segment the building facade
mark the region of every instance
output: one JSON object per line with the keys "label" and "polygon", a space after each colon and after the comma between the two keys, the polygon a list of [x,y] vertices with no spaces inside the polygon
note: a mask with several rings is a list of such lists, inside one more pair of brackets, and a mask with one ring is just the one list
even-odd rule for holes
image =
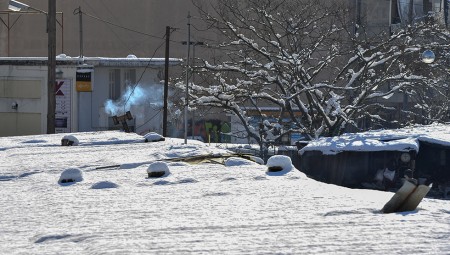
{"label": "building facade", "polygon": [[[84,56],[123,57],[131,54],[140,57],[164,57],[164,46],[166,26],[172,27],[170,51],[171,57],[186,57],[186,46],[181,43],[187,40],[188,28],[188,15],[190,15],[191,31],[191,41],[198,41],[211,40],[215,38],[214,34],[201,32],[202,28],[196,9],[190,1],[182,0],[152,1],[132,0],[123,1],[115,0],[104,1],[100,0],[86,1],[77,0],[73,1],[57,1],[57,54],[65,54],[69,56],[80,56],[81,47]],[[32,10],[20,13],[8,11],[9,0],[0,0],[0,56],[5,57],[47,56],[46,15]],[[48,0],[23,0],[22,2],[35,8],[44,11],[48,9]],[[200,46],[197,46],[197,54],[201,54]],[[80,9],[83,14],[80,21]],[[82,35],[83,41],[79,42]]]}
{"label": "building facade", "polygon": [[[219,35],[209,30],[201,23],[197,9],[190,0],[145,1],[139,0],[120,1],[116,0],[94,0],[88,1],[77,0],[73,1],[57,1],[57,54],[75,57],[80,56],[101,56],[109,58],[124,58],[129,55],[134,55],[140,58],[164,58],[165,48],[165,35],[167,26],[171,27],[170,42],[170,57],[175,58],[186,58],[186,42],[189,33],[191,42],[197,43],[190,52],[198,57],[209,57],[216,52],[206,49],[205,43],[218,41]],[[349,10],[354,18],[354,22],[364,28],[368,34],[391,33],[400,27],[408,24],[430,12],[438,14],[440,22],[446,23],[448,11],[447,0],[348,0]],[[93,92],[77,92],[72,89],[73,102],[77,102],[77,106],[72,111],[78,122],[71,123],[71,131],[83,131],[100,129],[109,125],[110,120],[100,114],[103,102],[108,99],[116,99],[125,93],[128,86],[125,81],[134,82],[139,75],[139,67],[134,71],[126,66],[116,68],[101,66],[94,66],[95,88]],[[0,57],[22,57],[27,58],[31,56],[47,57],[47,39],[45,14],[34,11],[29,11],[20,13],[8,11],[9,0],[0,0]],[[12,86],[11,77],[17,80],[38,77],[21,82],[33,87],[33,95],[12,94],[9,96],[27,98],[35,111],[43,113],[46,105],[38,102],[45,100],[46,65],[33,66],[23,72],[23,66],[5,65],[1,66],[0,77],[7,86]],[[214,113],[211,118],[204,114],[197,114],[193,112],[189,118],[189,136],[202,136],[203,140],[222,141],[216,133],[220,130],[239,130],[239,126],[235,128],[229,115],[219,119]],[[60,67],[71,86],[75,85],[77,65]],[[48,0],[21,0],[26,4],[43,11],[47,10]],[[402,108],[408,99],[401,95],[395,95],[389,99],[395,104]],[[10,102],[4,102],[3,112],[13,110]],[[41,115],[40,127],[34,127],[33,131],[40,130],[46,125]],[[182,136],[182,132],[178,129],[176,136]],[[182,130],[184,125],[179,120],[178,124]],[[155,71],[152,77],[157,77],[159,71]],[[90,117],[80,114],[90,112]],[[360,31],[355,25],[355,33]],[[24,127],[32,127],[29,125],[20,125]]]}
{"label": "building facade", "polygon": [[[57,76],[55,89],[56,99],[55,133],[62,133],[119,129],[123,127],[114,124],[112,117],[123,115],[129,110],[132,114],[133,118],[128,124],[133,132],[144,134],[150,131],[162,133],[162,127],[163,81],[164,59],[148,59],[131,56],[127,58],[110,58],[88,57],[82,59],[69,57],[62,55],[57,57]],[[0,58],[0,118],[2,122],[0,129],[0,136],[32,135],[46,133],[47,127],[47,63],[46,58],[39,57],[29,58]],[[181,59],[170,59],[170,63],[173,67],[182,63]]]}
{"label": "building facade", "polygon": [[[87,56],[124,57],[131,54],[141,57],[161,57],[165,54],[163,46],[166,26],[173,28],[171,35],[171,56],[177,58],[186,57],[186,46],[181,43],[187,40],[189,22],[191,40],[197,42],[211,42],[218,41],[218,35],[210,31],[201,23],[197,9],[190,0],[169,0],[165,1],[151,0],[147,1],[137,0],[120,1],[116,0],[94,0],[88,1],[76,0],[74,1],[57,1],[57,53],[72,56],[78,56],[82,53]],[[366,26],[370,34],[377,34],[384,31],[392,31],[403,25],[420,19],[430,12],[438,13],[442,22],[448,21],[448,3],[444,0],[348,0],[349,10],[354,17],[355,23]],[[0,0],[0,56],[10,57],[47,56],[47,39],[45,14],[30,10],[24,13],[12,12],[8,10],[9,0]],[[42,11],[47,10],[48,0],[23,0],[22,2]],[[197,54],[202,54],[203,46],[197,45]],[[208,9],[208,3],[202,6]],[[79,12],[85,13],[80,17]],[[191,18],[188,23],[188,14]]]}

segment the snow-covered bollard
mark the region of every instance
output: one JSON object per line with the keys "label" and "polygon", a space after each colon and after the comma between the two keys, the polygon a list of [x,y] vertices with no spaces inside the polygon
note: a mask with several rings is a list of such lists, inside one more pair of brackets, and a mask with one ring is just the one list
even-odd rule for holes
{"label": "snow-covered bollard", "polygon": [[290,157],[283,155],[275,155],[271,157],[270,157],[267,162],[268,172],[282,172],[280,171],[286,172],[290,171],[292,168],[292,162]]}
{"label": "snow-covered bollard", "polygon": [[154,142],[163,141],[166,139],[161,135],[159,134],[154,132],[150,132],[145,135],[144,134],[145,142]]}
{"label": "snow-covered bollard", "polygon": [[171,173],[170,172],[168,166],[165,162],[158,161],[150,164],[147,170],[148,176],[150,178],[157,178],[161,177],[166,176]]}
{"label": "snow-covered bollard", "polygon": [[106,181],[101,181],[96,183],[91,186],[91,189],[106,189],[117,188],[118,186],[117,184],[112,182]]}
{"label": "snow-covered bollard", "polygon": [[71,135],[67,135],[63,137],[61,141],[62,146],[77,146],[79,143],[79,141],[75,136]]}
{"label": "snow-covered bollard", "polygon": [[252,165],[256,163],[254,162],[243,158],[237,157],[230,157],[224,161],[224,165],[228,167],[231,166],[237,166],[248,165]]}
{"label": "snow-covered bollard", "polygon": [[67,169],[62,172],[58,182],[61,183],[66,183],[79,182],[83,180],[82,173],[80,169],[74,168],[70,168],[68,169]]}
{"label": "snow-covered bollard", "polygon": [[250,159],[260,165],[264,165],[264,160],[262,158],[255,156],[250,156]]}

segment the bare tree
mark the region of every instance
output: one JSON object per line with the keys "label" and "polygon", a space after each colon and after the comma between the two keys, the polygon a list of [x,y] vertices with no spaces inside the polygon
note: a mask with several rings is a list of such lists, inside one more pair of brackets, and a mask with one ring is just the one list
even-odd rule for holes
{"label": "bare tree", "polygon": [[[448,34],[437,25],[425,22],[414,24],[391,34],[381,34],[375,37],[365,35],[366,29],[352,18],[349,1],[303,0],[220,0],[207,7],[195,1],[207,27],[221,34],[221,41],[208,46],[222,52],[222,58],[212,63],[207,59],[194,69],[208,84],[190,84],[191,104],[218,107],[238,117],[249,136],[264,148],[270,142],[289,132],[299,132],[312,137],[338,135],[351,126],[360,130],[362,121],[404,124],[388,118],[392,110],[399,110],[416,118],[408,118],[409,123],[442,120],[448,113],[448,93],[439,61],[432,65],[421,63],[419,55],[426,48],[437,50],[448,49]],[[414,108],[399,108],[388,103],[392,95],[406,95],[414,104]],[[279,110],[270,117],[264,114],[263,106]],[[258,119],[256,126],[251,120]],[[248,114],[252,108],[252,117]]]}

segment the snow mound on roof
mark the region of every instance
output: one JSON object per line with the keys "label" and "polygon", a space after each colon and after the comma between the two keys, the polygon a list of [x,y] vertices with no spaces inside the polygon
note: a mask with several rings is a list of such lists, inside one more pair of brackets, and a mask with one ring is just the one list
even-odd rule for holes
{"label": "snow mound on roof", "polygon": [[79,145],[79,141],[75,136],[71,135],[66,135],[62,138],[61,143],[62,141],[62,145],[70,145],[75,146]]}
{"label": "snow mound on roof", "polygon": [[178,167],[177,166],[179,167],[180,166],[189,166],[189,164],[185,162],[172,162],[167,165],[172,166]]}
{"label": "snow mound on roof", "polygon": [[150,142],[163,141],[164,139],[164,137],[163,136],[159,134],[154,132],[149,132],[151,133],[148,133],[144,135],[145,141],[146,142]]}
{"label": "snow mound on roof", "polygon": [[326,155],[334,155],[344,151],[402,151],[407,152],[411,150],[419,151],[419,141],[415,138],[407,138],[395,140],[387,141],[372,139],[366,139],[362,137],[354,137],[350,138],[341,136],[342,137],[334,137],[322,138],[318,140],[312,141],[305,147],[300,150],[300,154],[302,154],[306,151],[320,151]]}
{"label": "snow mound on roof", "polygon": [[324,154],[330,155],[334,155],[344,151],[409,151],[413,150],[419,152],[419,141],[427,142],[445,146],[450,146],[450,125],[446,124],[431,124],[429,125],[418,125],[397,129],[383,129],[357,133],[346,133],[336,137],[325,137],[309,142],[307,146],[301,149],[299,153],[302,154],[307,151],[320,151]]}
{"label": "snow mound on roof", "polygon": [[96,183],[91,186],[91,189],[103,189],[118,188],[116,187],[120,186],[115,183],[108,181],[101,181]]}
{"label": "snow mound on roof", "polygon": [[255,162],[260,165],[264,165],[264,160],[262,158],[255,156],[250,156],[250,159],[254,161]]}
{"label": "snow mound on roof", "polygon": [[224,163],[226,167],[234,166],[251,165],[255,164],[255,162],[242,158],[238,157],[231,157],[227,159],[226,159]]}
{"label": "snow mound on roof", "polygon": [[164,177],[169,175],[170,173],[169,168],[166,162],[159,161],[151,163],[148,167],[147,170],[147,172],[149,177]]}
{"label": "snow mound on roof", "polygon": [[82,172],[80,169],[74,168],[71,168],[67,169],[62,172],[58,182],[61,183],[62,183],[81,182],[83,179]]}
{"label": "snow mound on roof", "polygon": [[267,173],[270,175],[284,175],[291,171],[293,167],[292,162],[290,157],[283,155],[274,155],[268,159],[266,166],[268,167],[268,169]]}

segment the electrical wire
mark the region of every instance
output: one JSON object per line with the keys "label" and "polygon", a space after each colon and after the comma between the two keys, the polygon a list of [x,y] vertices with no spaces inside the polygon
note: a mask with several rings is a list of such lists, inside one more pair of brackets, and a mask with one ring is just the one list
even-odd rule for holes
{"label": "electrical wire", "polygon": [[[127,103],[133,94],[136,88],[139,84],[143,77],[151,62],[151,60],[155,55],[158,50],[165,44],[165,39],[155,50],[144,70],[141,74],[138,80],[133,87],[132,90],[124,104],[124,111],[125,113]],[[143,124],[138,127],[136,127],[136,130],[141,127],[143,126],[152,120],[160,113],[162,109],[160,108],[158,112],[152,117],[148,120],[143,123],[145,124]],[[166,36],[162,37],[165,38]]]}
{"label": "electrical wire", "polygon": [[120,28],[125,30],[143,35],[154,38],[159,39],[164,39],[164,37],[161,37],[147,33],[135,30],[135,29],[128,28],[121,25],[116,24],[111,22],[95,16],[85,12],[81,11],[82,15],[92,18],[110,25]]}
{"label": "electrical wire", "polygon": [[157,116],[161,113],[162,109],[163,108],[159,108],[159,111],[148,120],[141,125],[137,127],[136,126],[136,130],[142,127],[151,121]]}
{"label": "electrical wire", "polygon": [[[142,32],[122,26],[108,21],[82,11],[79,8],[77,13],[74,10],[74,14],[78,14],[81,13],[81,14],[97,20],[116,27],[143,35],[158,39],[165,39],[167,35],[165,35],[161,37],[146,33]],[[144,70],[141,74],[138,80],[134,85],[131,92],[127,98],[124,104],[124,111],[126,110],[126,106],[132,95],[133,95],[136,88],[138,86],[144,75],[148,69],[157,51],[165,44],[165,40],[163,40],[163,42],[155,49],[146,66]],[[139,128],[146,124],[156,117],[161,111],[163,109],[159,109],[159,111],[153,116],[143,124],[136,128]],[[172,28],[172,29],[171,33],[177,29]],[[115,32],[114,34],[115,34],[117,38],[118,36]],[[179,23],[183,21],[184,19],[179,22]]]}
{"label": "electrical wire", "polygon": [[[119,36],[119,34],[113,29],[110,26],[108,27],[110,30],[115,36],[122,44],[126,49],[127,47],[128,52],[133,52],[132,48],[133,48],[134,45],[130,47],[123,39],[123,37]],[[110,10],[107,5],[104,4],[103,0],[102,0],[99,2],[103,5],[103,9],[105,9],[110,15],[114,20],[119,20]],[[137,54],[132,53],[135,55]],[[96,13],[95,14],[98,16]],[[92,7],[91,8],[92,10]]]}
{"label": "electrical wire", "polygon": [[[182,20],[177,21],[172,25],[174,26],[170,26],[175,30],[173,31],[180,29],[175,26],[177,26],[184,21],[188,20],[187,19],[186,17],[184,18],[180,19]],[[157,33],[160,34],[158,33],[163,33],[165,29],[165,28],[161,30]],[[170,41],[172,41],[171,39]]]}
{"label": "electrical wire", "polygon": [[[195,38],[193,39],[198,38],[195,40],[200,41],[218,42],[217,41],[217,40],[212,39],[200,36],[190,35]],[[206,30],[202,30],[195,27],[195,25],[191,24],[190,24],[195,30],[200,32],[204,32]],[[179,33],[183,33],[182,34],[187,36],[187,32],[181,32]],[[183,31],[186,29],[181,29],[179,30]],[[180,43],[183,41],[178,42]]]}
{"label": "electrical wire", "polygon": [[[82,11],[78,8],[77,7],[78,12],[74,12],[74,14],[78,14],[81,13],[81,14],[97,20],[113,26],[118,27],[127,31],[134,32],[143,35],[153,38],[158,39],[164,39],[165,37],[166,36],[160,37],[155,35],[142,32],[119,25],[106,20],[100,18],[88,13]],[[126,45],[120,37],[112,30],[111,30],[114,34],[118,40],[122,42],[122,44]],[[168,40],[171,42],[177,43],[181,43],[183,41]],[[181,23],[184,19],[185,21],[187,19],[185,18],[175,23],[177,24]],[[124,46],[131,52],[132,52],[131,48],[128,46]],[[172,32],[177,30],[179,29],[173,28]],[[87,2],[86,4],[92,9],[93,9]],[[109,10],[107,11],[113,16],[114,16]]]}
{"label": "electrical wire", "polygon": [[[127,99],[126,100],[124,104],[124,110],[125,112],[125,108],[129,100],[133,94],[136,88],[139,84],[143,77],[143,76],[149,67],[151,62],[152,62],[152,59],[155,55],[158,50],[165,44],[165,39],[155,50],[150,58],[150,59],[147,64],[144,70],[141,74],[138,80],[133,87],[131,92]],[[162,39],[163,39],[166,37],[164,36]]]}
{"label": "electrical wire", "polygon": [[[77,13],[74,10],[74,14],[79,14],[84,15],[91,18],[122,29],[128,31],[147,36],[152,38],[159,39],[165,39],[165,36],[161,37],[154,35],[135,30],[136,29],[131,29],[121,25],[116,24],[88,13],[82,11],[79,8]],[[141,74],[138,80],[133,87],[131,92],[127,98],[124,104],[124,112],[128,103],[136,88],[139,84],[143,77],[143,76],[149,67],[151,62],[151,59],[155,56],[157,51],[165,44],[165,40],[155,49],[155,50],[149,60],[144,70]],[[138,127],[139,128],[146,124],[157,116],[161,112],[161,108],[155,115]],[[182,43],[182,41],[168,40],[171,42],[178,43]],[[175,23],[178,24],[182,22],[187,19],[185,18]],[[172,32],[178,30],[173,28],[172,28]],[[113,32],[117,38],[119,36],[113,31]],[[195,27],[193,28],[200,31],[203,31]],[[204,38],[205,40],[214,41],[210,39]],[[92,9],[92,8],[87,2],[86,4]],[[113,17],[111,12],[107,9]],[[103,6],[105,4],[102,2]],[[127,48],[131,51],[129,47]]]}
{"label": "electrical wire", "polygon": [[[113,33],[119,43],[121,43],[123,47],[127,49],[128,52],[132,52],[132,50],[129,45],[127,45],[122,38],[122,37],[119,36],[116,31],[113,30],[111,26],[107,26],[109,30]],[[74,10],[74,15],[78,14],[81,15],[84,13],[81,11],[81,7],[78,8]],[[87,2],[84,3],[87,5],[97,16],[97,14],[94,8]],[[109,9],[105,7],[105,9],[109,11]],[[113,17],[114,15],[110,12],[110,13]]]}

